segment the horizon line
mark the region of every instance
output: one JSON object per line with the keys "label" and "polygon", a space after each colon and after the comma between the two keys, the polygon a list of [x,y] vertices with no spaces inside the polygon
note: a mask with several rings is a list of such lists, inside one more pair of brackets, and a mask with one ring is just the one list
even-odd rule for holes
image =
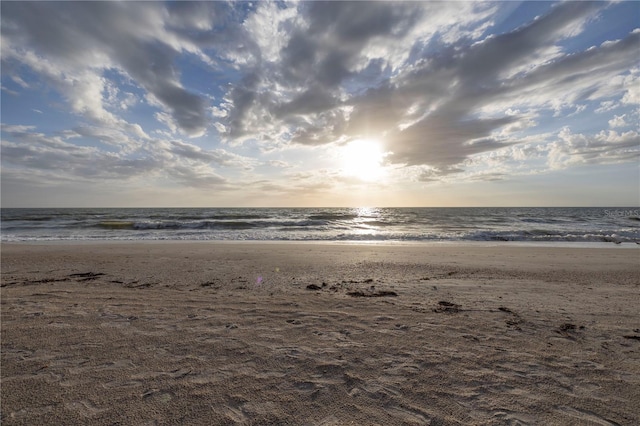
{"label": "horizon line", "polygon": [[36,207],[32,206],[0,207],[0,210],[7,209],[324,209],[364,209],[368,208],[375,209],[401,209],[420,208],[441,209],[466,208],[628,208],[635,209],[640,208],[640,205],[575,205],[553,206],[536,205],[490,206],[89,206],[40,206]]}

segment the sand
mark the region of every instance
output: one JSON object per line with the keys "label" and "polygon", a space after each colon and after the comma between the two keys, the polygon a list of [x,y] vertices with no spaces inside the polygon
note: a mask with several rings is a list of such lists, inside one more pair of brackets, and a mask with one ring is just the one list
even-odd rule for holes
{"label": "sand", "polygon": [[3,425],[221,425],[225,424],[358,425],[505,425],[638,425],[640,421],[640,250],[616,246],[609,248],[523,247],[515,245],[431,244],[404,245],[173,243],[2,244],[1,296],[1,420]]}

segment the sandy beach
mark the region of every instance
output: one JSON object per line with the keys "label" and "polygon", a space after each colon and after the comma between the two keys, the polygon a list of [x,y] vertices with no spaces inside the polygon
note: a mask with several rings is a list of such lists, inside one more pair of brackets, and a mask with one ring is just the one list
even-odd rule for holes
{"label": "sandy beach", "polygon": [[264,243],[108,243],[3,244],[1,294],[1,420],[3,425],[220,425],[229,424],[282,425],[637,425],[640,421],[640,249],[620,247],[602,248],[466,244],[379,245]]}

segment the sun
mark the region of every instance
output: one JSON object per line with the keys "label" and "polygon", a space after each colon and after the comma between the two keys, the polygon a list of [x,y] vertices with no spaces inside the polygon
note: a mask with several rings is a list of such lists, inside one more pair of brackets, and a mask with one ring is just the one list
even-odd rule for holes
{"label": "sun", "polygon": [[371,182],[382,180],[386,174],[386,170],[382,164],[383,160],[386,155],[380,141],[373,139],[357,139],[342,147],[339,154],[341,159],[341,165],[345,175],[357,178],[364,181]]}

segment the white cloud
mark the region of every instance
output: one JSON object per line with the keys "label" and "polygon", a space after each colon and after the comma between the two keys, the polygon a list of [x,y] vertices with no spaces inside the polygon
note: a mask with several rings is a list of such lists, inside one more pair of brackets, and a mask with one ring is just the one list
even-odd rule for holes
{"label": "white cloud", "polygon": [[628,75],[624,77],[622,84],[624,89],[625,89],[625,93],[621,101],[624,105],[640,105],[640,68],[635,68],[631,69]]}
{"label": "white cloud", "polygon": [[594,135],[588,135],[577,133],[572,133],[567,127],[559,132],[557,140],[549,145],[548,163],[551,168],[556,169],[566,168],[573,165],[582,164],[612,164],[633,161],[637,161],[640,156],[640,134],[635,131],[620,133],[612,130],[600,132]]}
{"label": "white cloud", "polygon": [[132,107],[136,105],[139,101],[138,97],[134,94],[129,92],[124,92],[118,100],[120,104],[116,105],[122,110],[127,110]]}
{"label": "white cloud", "polygon": [[285,4],[283,8],[278,4],[271,2],[259,2],[256,11],[247,18],[243,24],[248,33],[259,48],[262,60],[269,62],[277,62],[280,58],[280,52],[284,46],[288,43],[290,36],[290,28],[295,25],[295,19],[297,15],[297,9],[296,4]]}
{"label": "white cloud", "polygon": [[12,90],[8,88],[3,85],[1,86],[1,90],[13,96],[19,96],[19,92]]}
{"label": "white cloud", "polygon": [[11,79],[23,88],[28,88],[30,87],[29,84],[24,81],[21,76],[17,75],[12,75]]}
{"label": "white cloud", "polygon": [[176,134],[178,131],[178,127],[175,121],[171,115],[165,112],[157,112],[154,114],[154,118],[159,122],[163,124],[169,129],[172,134]]}
{"label": "white cloud", "polygon": [[608,125],[609,123],[609,127],[616,128],[628,126],[628,124],[625,119],[626,115],[626,114],[619,115],[621,116],[616,115],[613,119],[609,120]]}
{"label": "white cloud", "polygon": [[20,134],[21,133],[27,133],[33,131],[36,127],[32,125],[11,125],[2,123],[0,126],[0,129],[5,132]]}
{"label": "white cloud", "polygon": [[607,101],[601,101],[600,104],[599,108],[595,109],[594,112],[597,113],[603,113],[611,111],[619,107],[618,103],[614,101],[609,100]]}
{"label": "white cloud", "polygon": [[291,168],[292,166],[288,162],[280,160],[271,160],[267,162],[270,166],[280,168]]}

